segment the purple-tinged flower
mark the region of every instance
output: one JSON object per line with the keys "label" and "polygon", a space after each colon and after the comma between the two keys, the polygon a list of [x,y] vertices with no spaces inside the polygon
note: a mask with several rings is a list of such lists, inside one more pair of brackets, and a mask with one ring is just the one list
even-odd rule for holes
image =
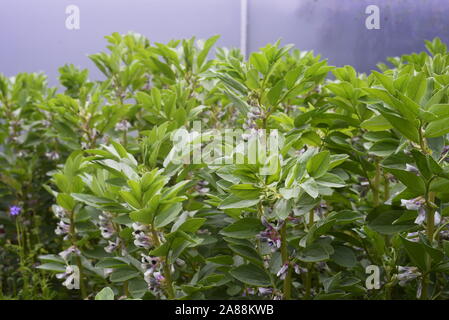
{"label": "purple-tinged flower", "polygon": [[160,297],[163,295],[163,291],[161,290],[163,286],[165,281],[165,277],[163,276],[161,272],[154,272],[152,271],[154,270],[150,269],[144,273],[144,280],[147,282],[149,290],[151,290],[155,295]]}
{"label": "purple-tinged flower", "polygon": [[[426,212],[424,209],[420,209],[417,218],[415,219],[415,223],[419,225],[423,224],[423,223],[426,219]],[[435,212],[434,217],[434,225],[439,225],[441,221],[441,214],[440,216],[439,212]]]}
{"label": "purple-tinged flower", "polygon": [[265,230],[261,232],[258,236],[263,242],[267,242],[268,244],[272,249],[272,251],[275,251],[281,247],[281,239],[279,231],[282,226],[283,222],[282,221],[280,225],[276,226],[275,226],[269,223],[265,218],[266,217],[262,217],[262,223],[266,228]]}
{"label": "purple-tinged flower", "polygon": [[411,281],[421,276],[422,275],[418,270],[416,267],[402,266],[398,266],[398,271],[397,278],[399,281],[399,285],[401,286],[405,286],[407,282]]}
{"label": "purple-tinged flower", "polygon": [[65,279],[65,280],[62,284],[68,289],[70,290],[75,289],[79,289],[79,272],[75,270],[75,268],[71,266],[67,266],[65,272],[63,273],[58,274],[55,276],[59,279]]}
{"label": "purple-tinged flower", "polygon": [[58,205],[52,205],[52,210],[54,214],[58,219],[62,219],[66,217],[67,213],[67,211],[65,209]]}
{"label": "purple-tinged flower", "polygon": [[418,197],[416,198],[408,200],[402,199],[401,200],[401,205],[406,207],[407,210],[418,210],[424,206],[425,201],[422,197]]}
{"label": "purple-tinged flower", "polygon": [[59,221],[55,230],[55,234],[58,235],[64,235],[69,233],[70,229],[70,225],[65,223],[66,222],[60,221]]}
{"label": "purple-tinged flower", "polygon": [[204,180],[200,180],[196,186],[195,185],[195,190],[202,196],[208,193],[211,190],[207,187],[209,183],[209,182]]}
{"label": "purple-tinged flower", "polygon": [[104,249],[107,253],[111,253],[117,249],[119,247],[120,243],[120,239],[118,238],[117,237],[115,241],[108,240],[108,244]]}
{"label": "purple-tinged flower", "polygon": [[242,295],[245,297],[248,296],[252,296],[256,294],[256,291],[252,288],[246,288],[248,289],[244,290]]}
{"label": "purple-tinged flower", "polygon": [[161,272],[154,272],[153,277],[154,275],[155,280],[159,282],[160,283],[164,281],[165,279],[165,278],[162,274]]}
{"label": "purple-tinged flower", "polygon": [[127,131],[131,128],[131,124],[126,120],[123,120],[119,122],[115,125],[115,130],[118,131]]}
{"label": "purple-tinged flower", "polygon": [[301,267],[297,264],[294,265],[294,270],[296,274],[308,273],[307,272],[309,271],[306,268],[302,267]]}
{"label": "purple-tinged flower", "polygon": [[79,255],[81,254],[79,250],[79,249],[74,246],[70,246],[70,247],[63,251],[59,253],[59,257],[60,255],[66,262],[67,260],[67,259],[71,254],[76,253],[74,254]]}
{"label": "purple-tinged flower", "polygon": [[48,159],[53,160],[59,160],[60,158],[60,157],[59,153],[55,151],[53,151],[45,153],[45,155]]}
{"label": "purple-tinged flower", "polygon": [[134,245],[140,248],[143,248],[148,249],[153,246],[153,244],[152,240],[146,233],[147,229],[145,225],[138,223],[133,223],[132,226],[134,230],[132,234],[134,238]]}
{"label": "purple-tinged flower", "polygon": [[279,270],[276,275],[278,277],[282,280],[284,279],[287,273],[289,266],[288,264],[284,264]]}
{"label": "purple-tinged flower", "polygon": [[152,270],[151,273],[160,266],[160,259],[159,257],[155,257],[144,255],[146,254],[141,254],[141,268],[148,271],[148,270]]}
{"label": "purple-tinged flower", "polygon": [[115,230],[113,224],[111,220],[111,216],[106,212],[103,212],[99,217],[99,221],[97,224],[101,232],[102,237],[106,239],[110,239],[115,233]]}
{"label": "purple-tinged flower", "polygon": [[264,288],[262,287],[258,289],[260,295],[264,296],[269,295],[271,295],[273,293],[273,289],[271,288]]}
{"label": "purple-tinged flower", "polygon": [[411,232],[413,233],[408,233],[407,235],[407,239],[410,241],[415,242],[419,242],[419,237],[420,233],[418,232]]}
{"label": "purple-tinged flower", "polygon": [[[418,197],[416,198],[408,200],[402,199],[401,200],[401,205],[406,207],[407,210],[416,210],[418,211],[418,215],[415,221],[416,224],[421,225],[426,220],[426,216],[425,201],[422,197]],[[441,216],[439,212],[435,212],[434,218],[434,222],[436,226],[437,225],[440,224],[441,220]]]}
{"label": "purple-tinged flower", "polygon": [[20,206],[16,206],[14,205],[9,208],[10,212],[11,217],[12,216],[16,216],[19,215],[22,209]]}

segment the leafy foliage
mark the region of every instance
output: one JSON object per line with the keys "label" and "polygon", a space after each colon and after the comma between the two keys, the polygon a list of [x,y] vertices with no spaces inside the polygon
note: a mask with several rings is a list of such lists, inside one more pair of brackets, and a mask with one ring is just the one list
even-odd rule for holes
{"label": "leafy foliage", "polygon": [[[109,51],[89,56],[106,79],[90,82],[88,72],[69,65],[59,68],[62,91],[47,87],[45,76],[38,74],[20,74],[10,79],[0,75],[0,244],[0,297],[26,299],[38,298],[145,299],[393,299],[405,298],[442,299],[449,298],[449,219],[449,175],[447,137],[449,130],[449,53],[439,39],[426,43],[429,52],[392,58],[369,75],[359,74],[351,67],[333,68],[318,56],[275,43],[265,46],[245,60],[237,49],[217,48],[214,59],[209,58],[218,36],[200,42],[193,39],[153,44],[139,34],[113,35],[107,37]],[[274,159],[262,156],[251,163],[176,163],[176,147],[171,137],[180,128],[194,133],[193,121],[200,121],[206,135],[202,137],[187,133],[186,144],[205,143],[213,130],[235,129],[279,131],[279,156]],[[365,287],[367,265],[380,267],[380,290]],[[276,164],[268,174],[263,172],[268,162]],[[249,135],[249,148],[254,147],[254,136]],[[238,147],[223,156],[238,155]]]}

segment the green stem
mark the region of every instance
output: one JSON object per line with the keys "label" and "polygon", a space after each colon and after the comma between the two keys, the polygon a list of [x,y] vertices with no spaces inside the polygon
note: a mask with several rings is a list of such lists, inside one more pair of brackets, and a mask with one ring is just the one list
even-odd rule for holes
{"label": "green stem", "polygon": [[[307,300],[311,298],[311,291],[313,276],[313,263],[308,263],[307,266],[307,270],[305,286],[305,297],[303,297]],[[312,226],[313,226],[314,222],[314,209],[311,209],[309,213],[309,220],[308,225],[309,231]]]}
{"label": "green stem", "polygon": [[429,192],[426,198],[427,214],[426,229],[427,237],[430,242],[430,244],[433,240],[434,231],[435,227],[435,220],[434,222],[435,210],[433,204],[435,200],[435,193],[433,192]]}
{"label": "green stem", "polygon": [[128,139],[127,134],[127,130],[128,129],[124,130],[123,135],[123,143],[125,148],[127,147]]}
{"label": "green stem", "polygon": [[422,283],[421,281],[422,287],[420,299],[423,300],[427,300],[428,296],[427,288],[428,286],[428,275],[426,274],[425,273],[422,277]]}
{"label": "green stem", "polygon": [[285,221],[281,229],[281,258],[282,256],[283,265],[287,264],[288,265],[287,274],[284,280],[283,289],[283,295],[285,300],[290,300],[291,298],[291,284],[292,280],[291,278],[292,274],[291,269],[288,253],[288,249],[287,232],[286,233],[287,227],[287,222]]}
{"label": "green stem", "polygon": [[[81,298],[84,299],[87,297],[87,293],[86,288],[84,281],[84,271],[82,263],[81,258],[78,254],[76,257],[76,263],[78,268],[79,274],[79,279],[81,295]],[[77,243],[75,224],[74,213],[72,210],[70,213],[70,236],[71,244],[76,247],[76,241]]]}
{"label": "green stem", "polygon": [[388,200],[390,197],[389,182],[388,175],[384,172],[383,176],[384,178],[384,202],[388,201]]}
{"label": "green stem", "polygon": [[305,296],[303,297],[307,300],[309,300],[311,297],[311,292],[312,280],[313,276],[312,273],[313,263],[308,263],[307,266],[308,271],[306,275],[305,292]]}
{"label": "green stem", "polygon": [[373,183],[374,184],[373,189],[373,203],[376,208],[379,204],[380,182],[381,173],[379,161],[377,158],[375,163],[376,169],[376,171]]}
{"label": "green stem", "polygon": [[[435,192],[428,192],[426,196],[426,205],[427,209],[426,222],[426,235],[431,245],[434,235],[435,225],[434,221],[435,211],[433,204],[435,200]],[[424,274],[422,278],[422,286],[421,299],[424,300],[428,299],[428,275]]]}

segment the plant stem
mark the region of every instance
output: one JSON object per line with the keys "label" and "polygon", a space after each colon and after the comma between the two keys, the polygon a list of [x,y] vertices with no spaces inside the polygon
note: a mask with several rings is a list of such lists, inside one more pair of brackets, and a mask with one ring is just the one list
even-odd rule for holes
{"label": "plant stem", "polygon": [[[308,263],[307,266],[307,270],[305,286],[305,297],[303,297],[307,300],[311,298],[311,290],[313,275],[313,263]],[[313,226],[314,222],[314,209],[311,209],[309,213],[309,220],[308,225],[309,231],[312,226]]]}
{"label": "plant stem", "polygon": [[389,182],[388,175],[384,172],[383,176],[384,178],[384,202],[388,201],[388,200],[390,197]]}
{"label": "plant stem", "polygon": [[[86,287],[85,286],[83,274],[84,274],[83,269],[81,258],[78,254],[76,257],[76,263],[78,268],[79,274],[79,279],[81,295],[81,298],[84,299],[87,297]],[[70,213],[70,236],[71,244],[76,247],[76,240],[77,242],[76,235],[75,224],[74,213],[72,210]]]}
{"label": "plant stem", "polygon": [[291,274],[292,276],[288,253],[288,243],[286,233],[287,226],[287,222],[285,221],[281,229],[281,255],[282,257],[283,265],[287,264],[288,266],[286,277],[285,276],[283,287],[283,295],[285,300],[287,300],[291,299],[291,281],[292,283]]}
{"label": "plant stem", "polygon": [[309,300],[311,298],[311,294],[312,278],[313,278],[312,271],[313,265],[312,263],[308,263],[307,266],[308,271],[306,275],[305,292],[305,296],[303,297],[307,300]]}
{"label": "plant stem", "polygon": [[428,285],[428,276],[429,275],[425,274],[422,276],[422,280],[421,284],[422,286],[420,300],[426,300],[428,297],[427,289]]}
{"label": "plant stem", "polygon": [[433,204],[435,200],[435,193],[430,191],[427,195],[426,200],[427,212],[426,231],[428,239],[431,243],[433,240],[434,231],[435,227],[435,220],[434,222],[435,216],[435,209],[433,208]]}
{"label": "plant stem", "polygon": [[374,184],[373,193],[373,203],[376,208],[379,204],[380,182],[381,173],[379,161],[377,158],[375,163],[376,169],[376,171],[373,184]]}

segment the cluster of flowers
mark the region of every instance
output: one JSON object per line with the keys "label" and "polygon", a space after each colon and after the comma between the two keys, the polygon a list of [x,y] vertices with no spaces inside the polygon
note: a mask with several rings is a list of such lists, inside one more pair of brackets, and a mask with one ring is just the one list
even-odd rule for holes
{"label": "cluster of flowers", "polygon": [[[101,233],[102,238],[103,238],[108,241],[108,245],[103,249],[110,254],[120,247],[120,239],[118,236],[113,240],[109,240],[117,233],[112,222],[112,216],[110,213],[106,212],[102,212],[99,217],[99,221],[96,224],[99,229]],[[124,253],[123,251],[122,254]]]}
{"label": "cluster of flowers", "polygon": [[195,189],[198,193],[199,195],[203,196],[207,194],[210,190],[207,186],[209,185],[209,182],[208,182],[204,180],[200,180],[195,187]]}
{"label": "cluster of flowers", "polygon": [[[426,212],[427,212],[425,204],[425,199],[421,197],[418,197],[413,199],[407,200],[401,199],[401,205],[407,208],[407,210],[418,211],[418,215],[414,222],[419,225],[422,225],[426,220],[427,216]],[[412,232],[407,235],[410,241],[419,242],[419,232]],[[442,220],[441,216],[437,210],[434,216],[434,222],[435,226],[439,225]]]}
{"label": "cluster of flowers", "polygon": [[66,240],[69,238],[70,226],[70,220],[68,216],[68,212],[65,209],[58,205],[52,205],[52,210],[54,214],[59,220],[59,221],[55,230],[55,234],[59,236],[64,236],[64,240]]}
{"label": "cluster of flowers", "polygon": [[252,106],[247,114],[247,118],[244,124],[243,125],[243,129],[247,130],[248,129],[255,129],[257,128],[256,121],[265,117],[261,109],[258,107],[253,106],[253,108]]}
{"label": "cluster of flowers", "polygon": [[146,255],[142,253],[141,256],[141,267],[144,272],[144,279],[148,285],[149,290],[157,297],[162,298],[164,297],[163,287],[165,283],[165,278],[162,273],[161,269],[162,265],[161,259],[158,257],[153,257]]}

